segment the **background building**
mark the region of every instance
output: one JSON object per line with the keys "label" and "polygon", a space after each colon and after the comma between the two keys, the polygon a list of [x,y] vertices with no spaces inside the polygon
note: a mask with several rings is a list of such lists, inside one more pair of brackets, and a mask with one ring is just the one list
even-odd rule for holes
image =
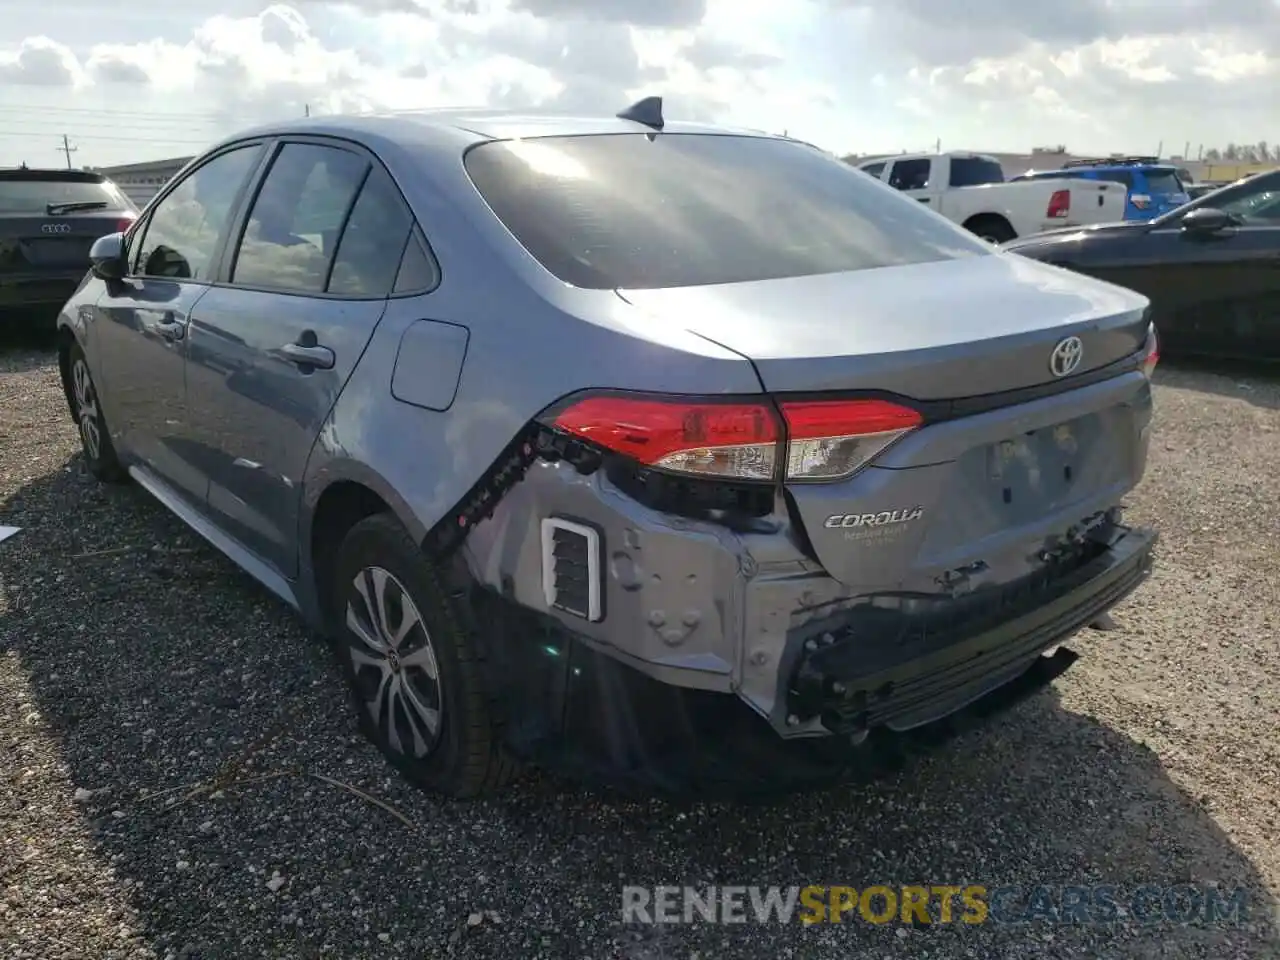
{"label": "background building", "polygon": [[98,171],[114,181],[141,209],[192,157],[180,157],[172,159],[152,161],[109,167],[97,168]]}

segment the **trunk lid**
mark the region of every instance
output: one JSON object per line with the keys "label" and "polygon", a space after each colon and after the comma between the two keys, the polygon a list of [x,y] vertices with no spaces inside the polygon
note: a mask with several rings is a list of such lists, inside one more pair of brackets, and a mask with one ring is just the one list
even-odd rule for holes
{"label": "trunk lid", "polygon": [[1074,375],[1098,369],[1141,351],[1147,337],[1146,300],[1129,291],[1014,256],[995,254],[978,258],[791,280],[714,287],[619,292],[625,299],[658,318],[679,324],[751,358],[770,394],[882,391],[918,401],[983,399],[981,403],[924,403],[942,410],[847,480],[787,483],[792,520],[828,573],[858,595],[933,598],[1006,585],[1043,570],[1065,546],[1108,520],[1100,519],[1139,481],[1145,468],[1151,407],[1149,382],[1140,371],[1082,378],[1060,391],[1006,394],[1053,382],[1049,354],[1068,336],[1080,337],[1084,355]]}
{"label": "trunk lid", "polygon": [[1023,258],[999,253],[931,263],[789,279],[698,287],[618,291],[620,297],[660,320],[677,324],[748,358],[755,364],[765,390],[773,393],[878,390],[920,400],[964,398],[1021,389],[1054,381],[1048,362],[1055,346],[1069,335],[1079,336],[1084,350],[1076,374],[1099,368],[1140,350],[1147,336],[1146,299],[1125,289]]}
{"label": "trunk lid", "polygon": [[60,214],[0,214],[0,273],[17,274],[66,273],[89,268],[88,252],[97,238],[119,231],[124,220],[132,220],[132,215],[118,210],[83,210]]}

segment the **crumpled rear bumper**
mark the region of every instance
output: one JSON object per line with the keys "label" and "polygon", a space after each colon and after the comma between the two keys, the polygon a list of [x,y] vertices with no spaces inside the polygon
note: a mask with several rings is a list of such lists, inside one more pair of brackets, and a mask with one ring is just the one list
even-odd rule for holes
{"label": "crumpled rear bumper", "polygon": [[856,616],[840,626],[815,631],[803,641],[804,650],[794,668],[787,698],[789,723],[803,723],[817,717],[829,732],[859,735],[876,726],[902,731],[923,725],[958,710],[1025,671],[1030,660],[1082,630],[1136,589],[1151,574],[1153,549],[1158,537],[1154,531],[1115,527],[1094,558],[1043,583],[1019,583],[1005,595],[968,613],[958,609],[945,624],[900,633],[890,646],[884,637],[862,632]]}
{"label": "crumpled rear bumper", "polygon": [[[921,747],[936,748],[970,725],[1002,711],[1046,686],[1073,664],[1077,654],[1060,645],[1136,588],[1150,574],[1154,532],[1116,527],[1098,556],[1056,580],[1052,589],[1009,598],[1009,606],[966,619],[956,632],[911,639],[887,651],[883,641],[828,627],[831,642],[799,643],[803,654],[792,663],[788,708],[812,715],[827,734],[785,738],[734,694],[664,683],[599,650],[559,620],[481,590],[478,611],[493,645],[488,661],[510,748],[526,760],[601,782],[681,794],[743,797],[876,775]],[[879,656],[864,655],[878,642]]]}

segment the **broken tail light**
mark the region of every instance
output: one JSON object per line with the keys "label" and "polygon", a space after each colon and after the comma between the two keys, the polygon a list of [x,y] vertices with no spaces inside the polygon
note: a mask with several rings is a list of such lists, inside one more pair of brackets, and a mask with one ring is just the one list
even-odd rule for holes
{"label": "broken tail light", "polygon": [[1150,324],[1144,351],[1144,357],[1142,363],[1142,372],[1150,380],[1159,361],[1159,343],[1154,324]]}
{"label": "broken tail light", "polygon": [[871,399],[780,401],[776,407],[767,401],[692,400],[680,397],[597,395],[574,400],[544,420],[554,428],[649,467],[692,476],[772,482],[784,468],[787,481],[831,481],[849,477],[922,421],[918,412],[891,402]]}

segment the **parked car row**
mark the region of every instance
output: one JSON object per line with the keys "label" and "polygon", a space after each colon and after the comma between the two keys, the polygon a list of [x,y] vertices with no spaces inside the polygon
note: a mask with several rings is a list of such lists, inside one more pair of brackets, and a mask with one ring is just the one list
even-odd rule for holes
{"label": "parked car row", "polygon": [[1046,180],[1081,179],[1093,182],[1112,182],[1122,184],[1127,192],[1127,197],[1123,219],[1142,221],[1154,219],[1186,203],[1190,198],[1176,168],[1153,157],[1137,157],[1121,159],[1093,160],[1079,160],[1067,162],[1061,169],[1027,173],[1015,178],[1015,182]]}
{"label": "parked car row", "polygon": [[1145,296],[1004,252],[929,209],[964,217],[1003,209],[1029,231],[1122,205],[1124,188],[1106,184],[1014,184],[954,190],[951,183],[984,176],[971,157],[929,157],[927,179],[897,193],[896,159],[880,184],[820,150],[790,139],[665,120],[654,97],[608,118],[565,120],[486,113],[308,118],[257,129],[218,144],[175,176],[131,227],[94,243],[91,271],[58,316],[60,368],[89,469],[103,480],[133,479],[330,639],[366,732],[393,764],[424,786],[462,796],[500,785],[517,758],[669,788],[745,787],[839,777],[891,739],[1004,707],[1056,678],[1077,656],[1063,645],[1145,581],[1157,535],[1125,524],[1117,505],[1145,472],[1157,345]]}
{"label": "parked car row", "polygon": [[1108,181],[1055,183],[1007,182],[1001,165],[992,157],[976,154],[950,153],[935,155],[906,155],[864,162],[858,168],[995,244],[1062,226],[1071,227],[1122,220],[1125,208],[1126,188]]}
{"label": "parked car row", "polygon": [[[1005,183],[1003,170],[993,158],[968,153],[936,156],[904,156],[863,162],[858,168],[1011,252],[1090,274],[1136,290],[1151,298],[1158,330],[1166,353],[1280,360],[1280,171],[1251,175],[1231,185],[1203,185],[1193,200],[1176,167],[1148,156],[1071,162],[1056,170],[1028,172]],[[1096,204],[1078,202],[1084,184],[1118,188],[1118,194],[1098,194]]]}
{"label": "parked car row", "polygon": [[1254,176],[1211,192],[1147,222],[1128,222],[1070,230],[1051,231],[1005,244],[1005,250],[1087,274],[1139,291],[1150,298],[1163,349],[1170,353],[1201,354],[1249,359],[1280,359],[1280,171]]}

